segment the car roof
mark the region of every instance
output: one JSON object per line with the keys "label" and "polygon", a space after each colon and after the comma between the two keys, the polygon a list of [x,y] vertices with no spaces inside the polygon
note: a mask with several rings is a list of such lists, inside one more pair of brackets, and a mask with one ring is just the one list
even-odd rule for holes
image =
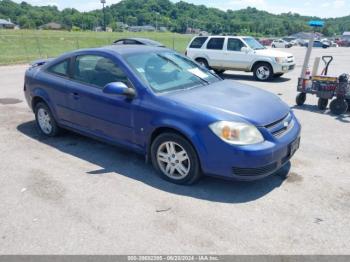
{"label": "car roof", "polygon": [[165,48],[156,46],[138,45],[111,45],[103,47],[97,49],[100,50],[107,50],[112,51],[121,55],[136,53],[156,52],[160,51],[169,50],[171,50]]}
{"label": "car roof", "polygon": [[139,54],[153,52],[162,52],[166,51],[171,52],[175,52],[172,50],[167,48],[161,47],[142,45],[110,45],[108,46],[101,47],[95,48],[91,48],[75,50],[70,52],[65,53],[58,57],[50,60],[49,62],[44,65],[48,66],[52,66],[51,65],[68,58],[78,55],[84,55],[84,52],[101,52],[112,53],[123,56],[123,55],[134,54]]}
{"label": "car roof", "polygon": [[241,38],[254,38],[251,36],[245,36],[229,35],[211,35],[209,36],[195,36],[198,37],[226,37]]}
{"label": "car roof", "polygon": [[143,38],[139,38],[136,37],[132,38],[124,38],[116,40],[114,43],[125,40],[134,40],[140,42],[144,44],[146,44],[154,46],[165,46],[162,43],[155,41],[151,39]]}

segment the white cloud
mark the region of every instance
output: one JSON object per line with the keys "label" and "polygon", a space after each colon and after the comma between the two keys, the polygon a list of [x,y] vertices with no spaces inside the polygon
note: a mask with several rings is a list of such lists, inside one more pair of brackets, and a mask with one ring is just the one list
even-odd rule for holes
{"label": "white cloud", "polygon": [[345,0],[335,0],[333,3],[334,7],[339,8],[341,8],[345,6],[346,4]]}

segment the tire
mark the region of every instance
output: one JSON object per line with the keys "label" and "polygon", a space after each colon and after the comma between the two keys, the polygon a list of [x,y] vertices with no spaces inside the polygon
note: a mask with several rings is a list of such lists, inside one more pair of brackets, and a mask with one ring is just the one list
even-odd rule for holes
{"label": "tire", "polygon": [[[155,138],[151,146],[151,155],[152,163],[158,174],[164,179],[175,184],[186,185],[190,185],[196,183],[200,178],[202,174],[201,171],[199,159],[195,150],[189,141],[182,136],[175,133],[164,133]],[[182,160],[176,157],[176,155],[180,156],[184,159]],[[174,149],[177,153],[173,154]],[[184,154],[181,156],[181,152]]]}
{"label": "tire", "polygon": [[328,105],[328,99],[323,98],[319,98],[318,101],[318,108],[321,110],[326,110]]}
{"label": "tire", "polygon": [[272,48],[276,48],[276,46],[274,45],[272,45]]}
{"label": "tire", "polygon": [[348,110],[350,113],[350,99],[346,99],[346,100],[348,104]]}
{"label": "tire", "polygon": [[225,71],[226,70],[220,69],[214,69],[214,72],[218,75],[223,74]]}
{"label": "tire", "polygon": [[272,79],[274,74],[273,75],[273,70],[271,65],[268,63],[262,62],[256,64],[253,69],[254,78],[259,81],[268,81]]}
{"label": "tire", "polygon": [[40,132],[44,135],[49,137],[53,137],[58,135],[60,131],[60,129],[57,124],[57,123],[52,114],[50,109],[49,108],[45,103],[41,102],[39,102],[35,107],[34,111],[35,115],[36,123],[38,127]]}
{"label": "tire", "polygon": [[330,108],[331,112],[335,115],[340,115],[346,113],[348,109],[348,104],[345,99],[339,98],[335,98],[330,104]]}
{"label": "tire", "polygon": [[198,63],[202,66],[208,69],[211,69],[206,59],[202,58],[197,58],[199,59],[196,59],[197,64]]}
{"label": "tire", "polygon": [[296,97],[296,104],[299,106],[301,106],[305,103],[306,99],[306,93],[299,93]]}
{"label": "tire", "polygon": [[274,78],[279,78],[283,76],[285,74],[283,73],[277,73],[279,74],[274,74]]}

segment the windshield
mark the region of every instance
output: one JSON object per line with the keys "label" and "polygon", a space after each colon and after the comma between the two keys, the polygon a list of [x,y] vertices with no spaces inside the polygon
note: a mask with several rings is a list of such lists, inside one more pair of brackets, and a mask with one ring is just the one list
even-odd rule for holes
{"label": "windshield", "polygon": [[156,92],[165,92],[167,91],[185,89],[201,85],[205,85],[222,80],[206,69],[199,66],[189,59],[176,53],[167,51],[157,53],[155,52],[127,55],[125,59],[135,72],[139,75],[142,80]]}
{"label": "windshield", "polygon": [[251,37],[247,38],[244,38],[244,40],[248,46],[254,50],[264,49],[266,48],[262,45],[255,39]]}

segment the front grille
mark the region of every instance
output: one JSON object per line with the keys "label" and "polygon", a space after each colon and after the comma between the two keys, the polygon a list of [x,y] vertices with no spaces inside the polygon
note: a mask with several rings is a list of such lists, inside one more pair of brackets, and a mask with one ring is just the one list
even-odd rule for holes
{"label": "front grille", "polygon": [[277,162],[265,166],[256,168],[245,168],[233,167],[233,174],[239,176],[250,176],[263,175],[268,174],[272,172],[276,169],[278,165]]}
{"label": "front grille", "polygon": [[284,127],[276,131],[272,132],[273,135],[278,138],[281,137],[294,127],[294,122],[292,119],[291,123],[290,121],[287,127]]}
{"label": "front grille", "polygon": [[285,117],[277,121],[265,126],[268,130],[274,137],[279,138],[281,137],[294,127],[294,119],[293,121],[292,116],[289,112]]}
{"label": "front grille", "polygon": [[294,62],[294,57],[293,56],[289,56],[287,59],[289,63],[292,62]]}

